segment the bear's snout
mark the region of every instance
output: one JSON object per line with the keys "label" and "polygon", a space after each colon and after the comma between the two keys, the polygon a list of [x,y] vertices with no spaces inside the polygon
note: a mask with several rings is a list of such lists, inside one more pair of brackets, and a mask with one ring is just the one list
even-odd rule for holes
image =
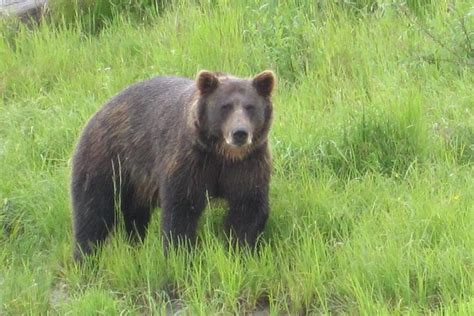
{"label": "bear's snout", "polygon": [[244,128],[236,128],[232,133],[232,143],[237,146],[241,146],[248,143],[249,139],[249,132]]}

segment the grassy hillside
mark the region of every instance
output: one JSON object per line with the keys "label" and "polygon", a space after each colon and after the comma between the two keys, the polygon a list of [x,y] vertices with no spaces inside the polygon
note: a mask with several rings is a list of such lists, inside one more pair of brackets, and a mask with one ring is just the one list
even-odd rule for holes
{"label": "grassy hillside", "polygon": [[[474,314],[474,27],[472,3],[465,1],[409,1],[407,6],[372,4],[383,1],[360,1],[344,5],[331,1],[221,1],[176,2],[159,8],[158,15],[149,10],[146,20],[122,13],[92,26],[83,20],[44,24],[34,31],[5,24],[0,29],[0,191],[0,314],[91,314],[96,311],[106,314],[147,314],[177,311],[189,314],[240,313],[265,310],[273,314],[322,313],[375,314],[399,313]],[[130,248],[120,232],[114,235],[96,260],[79,269],[71,261],[71,227],[69,183],[71,153],[83,125],[107,99],[131,83],[164,73],[192,77],[201,69],[224,71],[247,77],[267,68],[274,69],[279,79],[271,141],[275,165],[271,189],[272,214],[258,256],[227,251],[221,223],[224,210],[220,204],[211,204],[200,223],[200,242],[193,254],[179,251],[164,259],[159,234],[160,214],[158,209],[143,248]]]}

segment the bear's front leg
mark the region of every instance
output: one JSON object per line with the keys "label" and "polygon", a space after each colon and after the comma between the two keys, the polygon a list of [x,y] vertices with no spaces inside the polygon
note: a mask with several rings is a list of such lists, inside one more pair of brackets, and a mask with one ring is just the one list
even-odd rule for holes
{"label": "bear's front leg", "polygon": [[224,198],[228,201],[229,207],[228,214],[225,220],[225,228],[239,244],[254,247],[257,239],[264,229],[270,212],[269,205],[269,186],[271,174],[271,159],[267,150],[254,153],[254,156],[246,160],[227,165],[222,174],[224,174],[219,184],[223,192]]}
{"label": "bear's front leg", "polygon": [[162,231],[165,254],[168,253],[170,245],[176,246],[183,244],[190,247],[194,244],[196,237],[196,230],[199,219],[205,206],[205,197],[204,193],[198,192],[181,192],[183,187],[165,186],[161,200],[162,214]]}
{"label": "bear's front leg", "polygon": [[239,245],[246,246],[253,248],[255,247],[257,239],[264,230],[269,215],[268,192],[266,187],[251,187],[244,192],[235,192],[235,195],[228,198],[229,206],[228,214],[225,220],[225,230],[231,234],[231,238],[235,238]]}

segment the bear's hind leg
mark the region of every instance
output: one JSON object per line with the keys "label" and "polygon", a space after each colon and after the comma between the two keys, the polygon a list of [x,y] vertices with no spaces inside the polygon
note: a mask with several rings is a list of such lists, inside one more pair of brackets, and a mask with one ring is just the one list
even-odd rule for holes
{"label": "bear's hind leg", "polygon": [[84,179],[83,182],[80,176],[73,184],[72,190],[73,208],[73,225],[75,245],[74,248],[74,256],[75,260],[80,261],[84,256],[93,252],[96,247],[103,243],[110,231],[114,228],[116,220],[115,213],[113,187],[106,179],[108,177],[97,177],[94,179]]}

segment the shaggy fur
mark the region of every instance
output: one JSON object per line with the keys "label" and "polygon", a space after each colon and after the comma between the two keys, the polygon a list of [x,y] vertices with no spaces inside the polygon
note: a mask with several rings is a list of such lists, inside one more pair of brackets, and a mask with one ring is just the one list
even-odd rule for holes
{"label": "shaggy fur", "polygon": [[166,250],[170,242],[193,241],[195,237],[197,222],[206,204],[206,192],[211,196],[225,198],[228,202],[229,208],[225,223],[226,230],[232,233],[239,243],[254,246],[258,236],[263,230],[269,214],[268,194],[271,170],[271,157],[267,143],[267,138],[272,118],[271,95],[275,80],[273,73],[266,71],[249,80],[206,71],[201,71],[195,80],[173,77],[158,77],[133,85],[114,97],[93,116],[85,128],[77,145],[73,159],[71,191],[73,208],[74,257],[79,260],[104,241],[116,223],[116,208],[123,216],[126,230],[132,240],[144,239],[153,208],[162,207],[162,229]]}

